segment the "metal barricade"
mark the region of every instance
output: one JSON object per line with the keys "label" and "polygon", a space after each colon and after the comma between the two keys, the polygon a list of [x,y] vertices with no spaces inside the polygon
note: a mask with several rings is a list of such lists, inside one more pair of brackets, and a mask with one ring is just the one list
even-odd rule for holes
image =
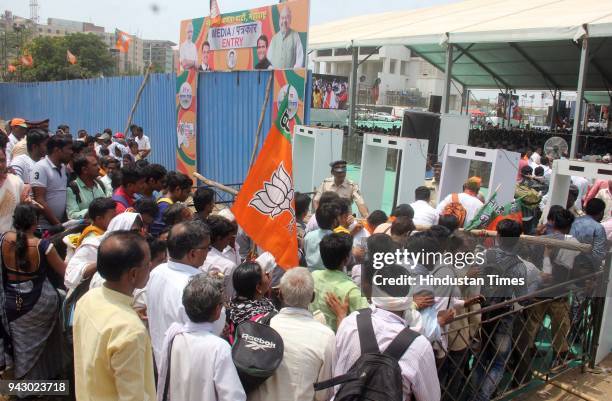
{"label": "metal barricade", "polygon": [[609,253],[604,269],[590,274],[533,292],[527,295],[481,308],[477,305],[458,316],[446,326],[442,340],[433,342],[443,401],[477,401],[506,398],[511,398],[527,386],[544,383],[573,368],[581,367],[584,374],[587,366],[593,367],[601,328],[610,262]]}

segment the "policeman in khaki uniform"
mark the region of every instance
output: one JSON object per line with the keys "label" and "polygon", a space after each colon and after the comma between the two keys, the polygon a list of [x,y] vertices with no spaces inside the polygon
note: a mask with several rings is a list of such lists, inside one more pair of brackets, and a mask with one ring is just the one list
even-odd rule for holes
{"label": "policeman in khaki uniform", "polygon": [[369,213],[357,184],[346,178],[346,168],[347,162],[343,160],[340,160],[330,163],[331,169],[331,173],[334,177],[329,177],[324,180],[318,189],[313,200],[314,209],[317,209],[320,197],[323,192],[330,191],[336,192],[341,198],[349,199],[357,204],[358,209],[362,217],[367,217]]}

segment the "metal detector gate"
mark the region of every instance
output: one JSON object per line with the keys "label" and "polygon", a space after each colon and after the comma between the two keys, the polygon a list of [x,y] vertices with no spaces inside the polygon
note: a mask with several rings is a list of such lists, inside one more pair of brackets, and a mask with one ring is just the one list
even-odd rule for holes
{"label": "metal detector gate", "polygon": [[462,187],[469,175],[470,164],[471,160],[491,163],[491,170],[490,179],[488,183],[489,197],[498,185],[497,200],[499,204],[505,204],[514,200],[515,187],[520,155],[519,153],[496,149],[488,149],[452,144],[448,144],[445,148],[443,153],[441,177],[437,200],[438,205],[448,194],[462,192]]}
{"label": "metal detector gate", "polygon": [[294,127],[293,148],[293,173],[295,190],[299,192],[306,193],[313,192],[318,185],[327,177],[330,176],[330,168],[329,163],[342,158],[343,136],[343,131],[339,129],[324,128],[303,126],[297,126]]}
{"label": "metal detector gate", "polygon": [[387,154],[389,149],[396,149],[401,151],[398,157],[398,167],[395,192],[395,204],[410,203],[414,201],[414,190],[418,187],[424,185],[424,181],[428,146],[428,140],[372,134],[365,134],[362,149],[360,188],[365,201],[370,211],[381,209],[385,180],[385,174],[387,162]]}
{"label": "metal detector gate", "polygon": [[[577,176],[589,179],[612,180],[612,167],[604,164],[562,159],[554,160],[551,176],[549,190],[549,199],[545,207],[543,216],[547,216],[549,210],[552,205],[566,206],[569,189],[571,182],[571,176]],[[596,358],[596,364],[600,361],[609,353],[612,348],[612,273],[608,279],[608,285],[599,340],[600,341]],[[612,264],[611,258],[607,258],[605,263]],[[610,266],[606,267],[611,270]]]}

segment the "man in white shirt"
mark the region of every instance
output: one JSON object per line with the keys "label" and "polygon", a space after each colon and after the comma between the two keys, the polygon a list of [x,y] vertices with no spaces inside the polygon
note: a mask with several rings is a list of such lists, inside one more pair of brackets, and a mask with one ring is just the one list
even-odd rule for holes
{"label": "man in white shirt", "polygon": [[140,155],[141,159],[145,159],[151,152],[151,146],[150,141],[148,136],[144,135],[142,127],[136,127],[135,132],[134,139],[138,146],[138,151]]}
{"label": "man in white shirt", "polygon": [[541,148],[535,148],[535,149],[530,157],[529,162],[530,160],[530,164],[535,170],[535,167],[539,166],[541,162],[541,158],[542,150]]}
{"label": "man in white shirt", "polygon": [[161,361],[163,339],[167,329],[174,323],[187,323],[187,318],[181,301],[184,288],[192,277],[200,272],[199,268],[206,258],[210,242],[210,236],[208,228],[204,223],[195,220],[180,223],[172,227],[169,234],[167,243],[169,257],[169,261],[159,266],[152,271],[146,289],[148,301],[147,311],[149,322],[149,328],[155,358],[158,368]]}
{"label": "man in white shirt", "polygon": [[314,296],[314,281],[310,272],[305,267],[296,267],[287,271],[280,280],[280,296],[283,307],[278,314],[271,319],[270,326],[280,334],[284,344],[284,354],[282,362],[273,375],[252,393],[249,394],[249,401],[265,401],[269,400],[284,401],[323,401],[329,399],[330,390],[314,391],[313,384],[331,378],[335,338],[333,331],[326,326],[314,320],[312,313],[307,309]]}
{"label": "man in white shirt", "polygon": [[7,163],[11,164],[13,149],[18,142],[23,139],[27,132],[27,125],[26,121],[22,118],[13,118],[10,123],[11,131],[8,137],[9,140],[6,146]]}
{"label": "man in white shirt", "polygon": [[225,290],[225,299],[230,301],[234,294],[234,289],[232,283],[232,274],[237,265],[235,259],[233,260],[224,253],[227,247],[232,245],[235,241],[237,230],[237,225],[224,217],[217,215],[210,215],[206,221],[210,231],[210,238],[211,246],[205,261],[201,268],[201,270],[209,274],[220,274],[223,278]]}
{"label": "man in white shirt", "polygon": [[575,202],[574,206],[575,206],[577,210],[582,211],[583,207],[582,206],[582,202],[586,195],[588,191],[589,186],[589,182],[586,178],[579,176],[571,176],[571,183],[577,187],[579,192],[578,197]]}
{"label": "man in white shirt", "polygon": [[49,136],[45,131],[38,129],[33,129],[28,132],[27,137],[27,154],[19,155],[12,159],[10,166],[15,175],[19,176],[25,184],[30,184],[30,175],[35,163],[37,162],[46,155],[46,146]]}
{"label": "man in white shirt", "polygon": [[[186,286],[182,295],[182,306],[188,319],[184,324],[174,322],[168,330],[164,339],[162,358],[158,363],[160,370],[157,393],[157,400],[222,401],[242,401],[247,399],[232,359],[230,344],[219,337],[223,327],[216,322],[224,323],[223,292],[215,279],[202,273],[194,277]],[[165,388],[169,374],[169,386]]]}
{"label": "man in white shirt", "polygon": [[437,224],[439,216],[437,210],[430,205],[430,199],[431,193],[430,189],[425,186],[422,186],[415,189],[415,202],[409,205],[413,208],[414,212],[413,222],[415,225],[430,226]]}
{"label": "man in white shirt", "polygon": [[[458,194],[459,203],[466,209],[466,217],[464,223],[465,224],[469,223],[484,204],[477,198],[480,188],[481,180],[479,177],[470,177],[463,186],[463,192]],[[442,214],[444,208],[452,202],[453,193],[448,195],[438,204],[437,209],[438,214]]]}
{"label": "man in white shirt", "polygon": [[[404,400],[410,400],[412,395],[416,401],[439,401],[441,394],[434,354],[430,342],[420,334],[411,344],[399,360],[402,377]],[[380,352],[384,352],[397,335],[408,325],[403,317],[405,312],[411,308],[411,300],[408,296],[409,287],[396,286],[389,290],[374,288],[372,293],[371,322]],[[356,311],[343,319],[338,328],[336,336],[336,354],[334,362],[333,377],[337,377],[346,373],[362,354],[360,344],[360,340],[357,325],[357,315],[364,312]],[[398,279],[405,274],[405,269],[397,265],[386,265],[375,273],[384,279]],[[393,297],[387,295],[393,293]]]}

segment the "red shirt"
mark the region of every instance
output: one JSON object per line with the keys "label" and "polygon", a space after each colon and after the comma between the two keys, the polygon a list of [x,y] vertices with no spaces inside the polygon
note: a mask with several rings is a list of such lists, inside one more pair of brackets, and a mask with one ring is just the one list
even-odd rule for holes
{"label": "red shirt", "polygon": [[521,177],[521,171],[524,166],[529,166],[529,162],[527,159],[521,158],[523,159],[519,160],[518,167],[517,177],[517,181],[520,181]]}
{"label": "red shirt", "polygon": [[[121,186],[116,189],[114,193],[112,198],[116,201],[116,210],[117,214],[125,212],[127,208],[134,206],[135,200],[134,198],[126,193],[124,188],[125,187]],[[127,200],[127,206],[124,204]]]}

